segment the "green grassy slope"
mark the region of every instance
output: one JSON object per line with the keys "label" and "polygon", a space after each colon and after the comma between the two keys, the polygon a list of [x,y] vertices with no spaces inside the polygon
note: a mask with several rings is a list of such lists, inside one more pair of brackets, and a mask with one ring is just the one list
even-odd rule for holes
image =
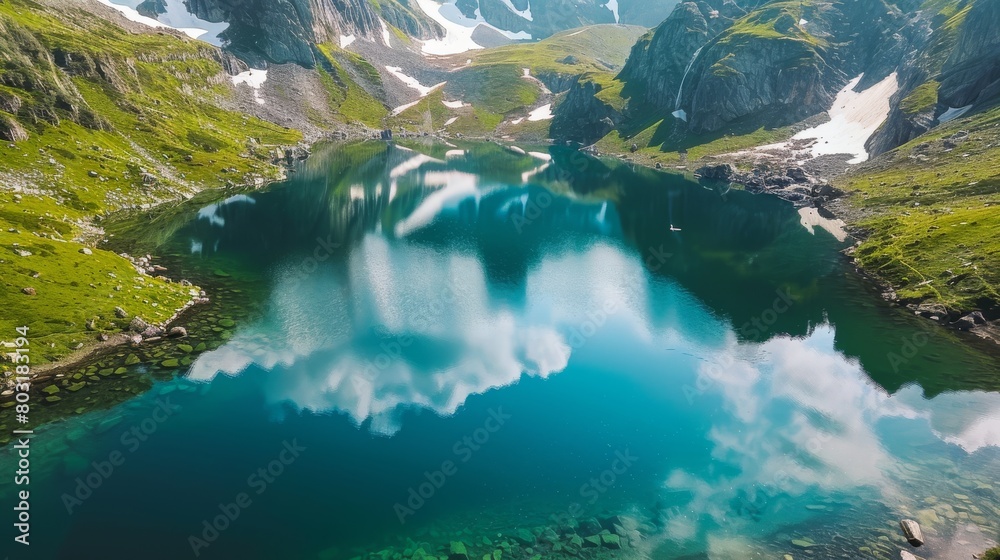
{"label": "green grassy slope", "polygon": [[[529,122],[523,119],[531,110],[549,101],[542,101],[544,94],[537,81],[525,78],[524,69],[528,69],[532,76],[550,84],[567,83],[583,75],[611,75],[623,65],[631,47],[646,30],[637,26],[595,25],[558,34],[535,43],[523,43],[471,52],[455,56],[463,64],[449,76],[443,91],[433,93],[419,103],[387,121],[390,126],[423,132],[431,132],[445,128],[450,132],[476,136],[485,136],[498,132],[543,138],[547,136],[548,121]],[[473,107],[447,108],[440,102],[445,99],[461,99]],[[516,126],[510,122],[521,118]],[[504,123],[502,131],[496,129]],[[457,120],[445,126],[453,118]]]}
{"label": "green grassy slope", "polygon": [[840,181],[840,186],[855,193],[853,200],[869,217],[859,223],[871,234],[855,253],[860,264],[895,287],[901,298],[912,301],[931,300],[940,302],[956,310],[980,309],[995,314],[1000,311],[1000,112],[998,108],[942,125],[911,142],[861,167]]}
{"label": "green grassy slope", "polygon": [[[58,12],[26,0],[0,2],[0,100],[17,100],[4,106],[0,116],[17,122],[29,136],[26,140],[0,143],[0,309],[0,339],[10,338],[18,325],[29,325],[35,346],[34,363],[42,363],[63,357],[81,343],[95,340],[95,330],[115,330],[124,322],[113,315],[114,306],[153,321],[163,321],[188,300],[190,288],[139,275],[125,259],[100,249],[87,256],[80,251],[100,239],[100,220],[117,211],[185,197],[201,189],[232,184],[256,184],[278,176],[278,169],[270,163],[272,149],[299,141],[299,133],[219,107],[234,94],[214,49],[203,43],[161,33],[133,34],[79,9],[61,8]],[[23,288],[33,288],[35,295],[23,294]]]}
{"label": "green grassy slope", "polygon": [[473,53],[473,65],[479,66],[496,65],[512,65],[522,68],[530,68],[535,76],[548,73],[572,76],[594,71],[612,71],[623,66],[632,46],[647,30],[639,26],[596,25],[557,34],[535,43],[526,43],[504,46]]}

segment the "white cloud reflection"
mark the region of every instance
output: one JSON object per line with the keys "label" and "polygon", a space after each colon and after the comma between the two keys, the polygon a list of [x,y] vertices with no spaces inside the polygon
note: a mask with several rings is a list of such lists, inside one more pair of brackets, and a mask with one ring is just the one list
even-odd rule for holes
{"label": "white cloud reflection", "polygon": [[[680,546],[693,542],[716,543],[746,521],[733,506],[743,501],[771,510],[775,496],[794,499],[815,490],[822,495],[867,492],[889,504],[902,502],[912,494],[898,465],[903,460],[890,453],[886,434],[878,432],[880,421],[891,418],[928,423],[933,437],[972,453],[989,446],[1000,446],[1000,394],[973,392],[946,393],[926,400],[920,388],[912,385],[890,396],[870,380],[859,364],[834,350],[834,327],[823,324],[805,338],[778,337],[761,344],[737,344],[734,339],[724,349],[703,350],[703,355],[714,355],[725,367],[705,363],[698,374],[713,381],[691,406],[711,407],[721,398],[722,413],[715,416],[708,434],[713,461],[698,472],[679,469],[667,473],[663,488],[684,501],[666,519],[654,543],[668,541]],[[709,558],[730,558],[724,553],[713,553],[714,546],[709,546]]]}
{"label": "white cloud reflection", "polygon": [[[444,416],[454,413],[470,395],[515,383],[523,374],[545,377],[566,369],[572,349],[568,334],[610,302],[624,309],[622,302],[635,301],[644,274],[640,262],[607,245],[596,245],[587,252],[549,261],[527,279],[525,312],[495,301],[480,261],[475,255],[444,254],[430,248],[371,235],[356,248],[343,268],[322,269],[300,280],[292,269],[278,275],[268,315],[259,324],[238,332],[226,345],[201,355],[192,366],[190,379],[208,381],[219,373],[237,375],[253,364],[268,371],[265,393],[271,404],[290,403],[304,410],[343,412],[359,424],[371,419],[371,430],[390,435],[399,429],[399,414],[408,407],[424,407]],[[571,277],[582,266],[595,274],[586,280],[563,286],[556,302],[547,287],[554,281]]]}

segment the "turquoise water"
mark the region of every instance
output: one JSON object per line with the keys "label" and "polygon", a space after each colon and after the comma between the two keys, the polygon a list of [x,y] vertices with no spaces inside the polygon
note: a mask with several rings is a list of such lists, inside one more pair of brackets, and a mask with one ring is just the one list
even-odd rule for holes
{"label": "turquoise water", "polygon": [[[904,544],[895,523],[904,516],[920,520],[928,539],[923,558],[954,558],[996,536],[1000,527],[1000,398],[996,354],[883,304],[837,252],[850,244],[819,228],[807,229],[795,208],[785,202],[557,150],[520,156],[491,145],[404,147],[366,144],[323,150],[274,188],[188,206],[154,224],[147,240],[174,272],[198,279],[224,278],[250,311],[218,346],[199,355],[182,375],[110,410],[90,412],[40,429],[33,443],[31,558],[324,558],[448,556],[451,542],[462,541],[472,559],[503,549],[503,558],[566,558],[573,539],[605,529],[621,535],[582,552],[588,558],[896,558]],[[9,446],[0,458],[4,470],[14,463]]]}

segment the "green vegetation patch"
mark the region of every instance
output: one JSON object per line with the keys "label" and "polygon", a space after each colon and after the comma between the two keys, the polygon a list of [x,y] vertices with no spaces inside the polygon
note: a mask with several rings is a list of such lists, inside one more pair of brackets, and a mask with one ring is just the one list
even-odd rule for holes
{"label": "green vegetation patch", "polygon": [[948,123],[858,169],[840,181],[840,186],[855,193],[852,202],[871,216],[860,223],[870,234],[855,254],[860,263],[894,287],[904,300],[919,301],[929,299],[959,310],[979,309],[996,311],[1000,301],[1000,168],[1000,107]]}
{"label": "green vegetation patch", "polygon": [[381,77],[375,68],[360,56],[323,43],[317,47],[322,56],[321,64],[316,67],[321,81],[328,93],[331,110],[342,117],[343,122],[360,122],[374,128],[381,127],[383,118],[388,114],[386,107],[353,79],[338,58],[342,59],[354,69],[362,79],[377,88],[382,87]]}
{"label": "green vegetation patch", "polygon": [[932,80],[922,84],[916,88],[905,98],[900,102],[900,109],[907,114],[917,114],[933,110],[937,103],[939,82]]}
{"label": "green vegetation patch", "polygon": [[16,326],[28,325],[37,344],[32,363],[40,364],[61,358],[81,344],[95,341],[98,332],[119,330],[124,325],[113,313],[118,306],[151,322],[164,321],[190,298],[190,288],[141,275],[124,258],[92,246],[104,236],[99,227],[113,213],[179,199],[206,188],[240,184],[259,184],[281,175],[270,160],[280,147],[299,142],[300,133],[218,106],[233,95],[233,89],[212,46],[167,33],[130,33],[105,20],[79,10],[40,6],[25,0],[9,0],[0,4],[3,50],[12,63],[0,69],[0,98],[19,101],[10,114],[26,131],[28,139],[0,145],[0,303],[0,333],[11,333]]}

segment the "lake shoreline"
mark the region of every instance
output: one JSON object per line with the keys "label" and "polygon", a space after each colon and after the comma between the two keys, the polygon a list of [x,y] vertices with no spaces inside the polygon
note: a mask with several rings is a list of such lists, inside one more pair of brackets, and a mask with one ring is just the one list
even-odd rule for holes
{"label": "lake shoreline", "polygon": [[[896,294],[896,287],[874,272],[863,267],[853,256],[853,250],[857,245],[868,237],[868,233],[858,224],[866,215],[864,211],[851,202],[854,193],[849,192],[826,203],[822,207],[829,211],[838,219],[843,221],[848,232],[858,242],[841,253],[858,275],[878,287],[883,299],[893,305],[910,308],[917,316],[931,321],[938,326],[951,331],[968,333],[983,341],[991,342],[995,346],[1000,346],[1000,319],[991,319],[987,316],[985,324],[976,324],[970,328],[961,328],[956,325],[971,314],[984,312],[978,309],[967,309],[949,310],[948,318],[954,317],[956,321],[950,322],[932,319],[933,315],[928,315],[917,311],[923,305],[936,303],[930,299],[915,301],[901,301]],[[726,158],[736,154],[724,154],[701,159],[671,168],[663,168],[661,164],[644,157],[641,151],[631,154],[594,154],[598,157],[605,157],[624,162],[640,165],[646,168],[665,173],[694,173],[690,171],[707,164],[712,165],[737,162],[735,158]],[[847,171],[829,176],[825,174],[819,178],[823,180],[831,180],[843,175]],[[761,193],[785,198],[778,193],[765,191]],[[823,171],[832,171],[832,166],[824,165]]]}

